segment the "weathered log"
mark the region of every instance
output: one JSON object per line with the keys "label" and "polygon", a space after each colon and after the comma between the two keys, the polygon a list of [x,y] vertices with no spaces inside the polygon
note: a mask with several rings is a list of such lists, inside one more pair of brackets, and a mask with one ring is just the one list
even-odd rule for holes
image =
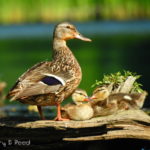
{"label": "weathered log", "polygon": [[133,86],[134,81],[135,83],[136,77],[130,76],[129,76],[121,87],[119,92],[124,93],[129,93],[131,90]]}
{"label": "weathered log", "polygon": [[[103,117],[99,117],[93,118],[89,120],[83,121],[57,121],[43,120],[33,121],[13,120],[10,118],[4,118],[0,120],[0,129],[5,128],[7,131],[13,129],[13,130],[22,129],[26,129],[26,130],[30,129],[34,129],[35,131],[41,129],[46,129],[50,128],[56,132],[63,131],[67,131],[69,128],[69,131],[79,130],[80,131],[85,130],[83,129],[99,128],[102,133],[102,134],[99,135],[100,139],[104,138],[108,139],[123,138],[138,138],[150,140],[150,117],[145,113],[141,110],[130,110],[126,111],[123,111],[115,113],[115,114]],[[70,132],[70,134],[68,138],[62,138],[62,140],[66,140],[70,138],[70,141],[72,136],[75,136],[74,132]],[[91,130],[87,131],[87,136],[88,134],[90,135],[91,134]],[[85,139],[87,140],[91,139],[86,137]],[[79,137],[78,136],[79,132],[76,136]],[[14,131],[14,135],[16,134]],[[123,133],[127,132],[127,134]],[[137,130],[138,134],[136,132]],[[81,135],[82,137],[82,132]]]}
{"label": "weathered log", "polygon": [[[141,110],[127,110],[125,111],[121,111],[116,113],[112,115],[100,117],[93,118],[89,120],[83,121],[62,121],[42,120],[38,120],[38,118],[25,117],[19,116],[21,117],[8,117],[0,119],[0,142],[6,141],[7,145],[7,148],[12,148],[16,149],[23,148],[36,149],[42,147],[50,149],[54,149],[55,148],[60,149],[60,147],[64,147],[67,143],[73,145],[69,142],[89,141],[93,141],[100,140],[98,141],[117,139],[130,139],[134,140],[138,139],[143,141],[149,141],[150,145],[150,116],[149,116]],[[12,141],[12,145],[8,145],[8,141]],[[18,146],[18,140],[22,144]],[[27,145],[22,145],[23,142],[26,142]],[[0,145],[1,148],[1,142]]]}

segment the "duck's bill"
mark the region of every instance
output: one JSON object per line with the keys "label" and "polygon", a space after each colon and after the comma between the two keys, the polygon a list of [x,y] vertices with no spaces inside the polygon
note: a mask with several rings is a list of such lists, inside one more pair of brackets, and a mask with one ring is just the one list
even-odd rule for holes
{"label": "duck's bill", "polygon": [[75,38],[85,41],[91,42],[92,40],[83,36],[84,35],[78,34],[77,34]]}

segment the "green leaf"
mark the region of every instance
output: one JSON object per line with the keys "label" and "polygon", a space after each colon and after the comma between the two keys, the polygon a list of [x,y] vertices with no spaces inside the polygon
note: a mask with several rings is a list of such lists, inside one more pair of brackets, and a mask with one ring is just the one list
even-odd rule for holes
{"label": "green leaf", "polygon": [[[95,82],[91,87],[93,88],[97,86],[102,86],[107,85],[113,83],[114,87],[118,87],[118,85],[122,83],[130,76],[132,76],[136,78],[136,80],[140,78],[141,76],[142,75],[137,75],[137,73],[124,70],[123,73],[119,72],[113,73],[106,75],[104,75],[103,79],[100,81],[96,80]],[[137,92],[139,93],[143,92],[142,87],[141,89],[142,85],[143,84],[141,84],[136,81],[135,81],[133,85],[132,90],[133,92]]]}

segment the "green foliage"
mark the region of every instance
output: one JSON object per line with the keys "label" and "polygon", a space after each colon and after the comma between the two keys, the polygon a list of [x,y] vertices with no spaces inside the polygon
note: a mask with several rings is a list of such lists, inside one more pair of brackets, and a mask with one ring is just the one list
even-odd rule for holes
{"label": "green foliage", "polygon": [[142,93],[143,91],[141,87],[142,87],[142,84],[138,83],[139,82],[134,82],[133,86],[132,91],[139,93]]}
{"label": "green foliage", "polygon": [[[96,82],[91,86],[94,87],[99,86],[108,85],[112,83],[113,83],[116,88],[119,84],[120,84],[124,82],[125,82],[126,79],[130,76],[132,76],[136,78],[136,80],[140,78],[141,76],[136,74],[136,73],[131,72],[129,71],[125,71],[124,69],[123,73],[119,72],[116,73],[112,73],[108,75],[104,75],[103,79],[100,81],[96,80]],[[133,85],[132,91],[140,93],[143,91],[141,87],[142,87],[142,84],[139,83],[135,81]]]}
{"label": "green foliage", "polygon": [[150,15],[150,1],[148,0],[56,0],[4,0],[0,0],[0,23],[6,23],[4,24],[10,23],[39,22],[46,22],[68,20],[78,21],[95,20],[101,20],[101,19],[105,20],[112,19],[120,20],[141,19],[149,19]]}

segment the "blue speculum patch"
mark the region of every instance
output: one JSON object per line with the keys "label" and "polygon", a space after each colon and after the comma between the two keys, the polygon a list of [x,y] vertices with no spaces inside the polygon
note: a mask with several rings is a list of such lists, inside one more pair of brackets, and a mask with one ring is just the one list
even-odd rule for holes
{"label": "blue speculum patch", "polygon": [[41,80],[43,83],[44,83],[48,85],[55,85],[62,84],[59,80],[54,77],[47,76],[45,77]]}

